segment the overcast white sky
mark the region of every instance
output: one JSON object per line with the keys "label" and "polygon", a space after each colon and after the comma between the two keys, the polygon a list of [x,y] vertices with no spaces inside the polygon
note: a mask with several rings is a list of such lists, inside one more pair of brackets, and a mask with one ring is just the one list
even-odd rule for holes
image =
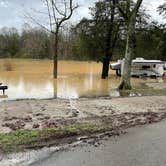
{"label": "overcast white sky", "polygon": [[[0,27],[5,27],[3,26],[12,27],[16,27],[20,28],[24,22],[25,23],[27,21],[23,16],[23,14],[31,8],[40,9],[42,6],[41,0],[0,0]],[[75,2],[76,2],[81,6],[74,15],[73,18],[74,16],[73,20],[76,21],[82,18],[83,17],[90,17],[88,8],[93,5],[96,0],[75,0]],[[143,3],[143,5],[147,7],[148,11],[148,12],[152,17],[154,20],[162,22],[166,22],[161,16],[160,17],[156,11],[156,8],[166,0],[144,0]]]}

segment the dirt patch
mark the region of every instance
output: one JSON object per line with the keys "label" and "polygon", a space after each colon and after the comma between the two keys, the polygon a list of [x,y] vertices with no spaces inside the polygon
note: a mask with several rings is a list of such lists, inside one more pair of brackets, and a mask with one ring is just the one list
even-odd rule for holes
{"label": "dirt patch", "polygon": [[50,100],[30,100],[14,101],[2,102],[0,106],[1,117],[0,118],[0,133],[7,132],[19,129],[34,129],[38,128],[40,129],[54,127],[61,127],[65,125],[69,125],[77,122],[78,123],[86,121],[89,119],[89,121],[102,117],[112,117],[116,119],[115,117],[119,116],[122,123],[125,119],[126,121],[125,117],[129,114],[133,116],[141,116],[145,113],[152,114],[156,113],[157,114],[161,114],[166,112],[166,96],[146,96],[142,97],[138,97],[118,98],[92,98],[90,99],[84,98],[76,100],[62,100],[58,99]]}
{"label": "dirt patch", "polygon": [[[92,137],[92,135],[102,133],[107,135],[109,131],[109,136],[120,135],[126,129],[138,125],[142,125],[154,123],[158,122],[165,118],[166,118],[166,112],[162,112],[158,113],[154,112],[145,112],[143,113],[127,113],[115,114],[111,116],[91,117],[86,118],[78,119],[77,118],[64,120],[63,123],[59,121],[47,121],[41,130],[19,130],[18,126],[22,126],[26,125],[21,121],[19,121],[15,124],[12,124],[13,128],[9,124],[5,124],[15,130],[15,132],[11,132],[6,134],[0,134],[0,149],[3,153],[10,152],[16,152],[28,149],[38,149],[44,147],[48,147],[53,145],[70,144],[81,139],[86,139],[84,141]],[[35,124],[34,128],[38,128],[40,124]],[[93,143],[96,147],[96,141],[94,138]]]}

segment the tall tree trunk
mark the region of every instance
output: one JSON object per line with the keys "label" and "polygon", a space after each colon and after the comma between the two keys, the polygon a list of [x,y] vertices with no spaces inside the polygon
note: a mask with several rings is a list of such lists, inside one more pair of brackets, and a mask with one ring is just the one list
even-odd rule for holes
{"label": "tall tree trunk", "polygon": [[113,36],[113,28],[115,13],[116,0],[112,0],[112,4],[110,4],[112,9],[111,10],[111,19],[108,23],[108,31],[107,35],[106,44],[105,57],[103,59],[103,63],[102,74],[101,78],[104,79],[106,79],[108,77],[109,69],[110,60],[112,57],[112,48],[113,44],[110,42],[114,41],[112,40]]}
{"label": "tall tree trunk", "polygon": [[135,48],[135,20],[133,17],[133,19],[128,25],[127,30],[128,28],[127,32],[126,47],[126,48],[124,64],[122,71],[123,70],[120,86],[119,84],[119,89],[128,89],[128,90],[132,89],[131,82],[131,71],[132,57],[135,52],[134,50]]}
{"label": "tall tree trunk", "polygon": [[53,73],[54,79],[57,79],[58,73],[57,74],[58,68],[58,35],[55,35],[54,47],[54,51],[53,62]]}
{"label": "tall tree trunk", "polygon": [[128,13],[127,14],[125,19],[127,26],[127,33],[126,46],[125,57],[123,69],[122,69],[123,71],[121,79],[121,84],[120,82],[119,89],[121,90],[123,89],[128,90],[132,89],[131,82],[131,72],[132,56],[134,55],[135,51],[136,44],[135,37],[135,31],[136,17],[141,4],[143,0],[137,0],[137,2],[133,10],[131,12],[130,9],[130,0],[127,0],[128,7],[127,8]]}
{"label": "tall tree trunk", "polygon": [[109,28],[107,37],[106,46],[105,57],[103,58],[103,62],[102,75],[102,79],[106,79],[107,76],[108,78],[109,68],[110,60],[112,55],[111,50],[110,46],[111,48],[112,33],[112,25],[111,25],[107,28]]}

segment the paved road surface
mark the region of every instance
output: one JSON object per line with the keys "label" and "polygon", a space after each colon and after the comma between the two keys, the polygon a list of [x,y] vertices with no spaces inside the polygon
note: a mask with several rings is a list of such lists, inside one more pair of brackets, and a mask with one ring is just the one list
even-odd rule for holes
{"label": "paved road surface", "polygon": [[59,152],[54,154],[47,159],[42,160],[30,166],[166,166],[166,121],[164,121],[159,123],[147,126],[140,127],[129,129],[127,134],[114,138],[109,138],[109,140],[103,140],[101,145],[98,147],[91,146],[89,145],[79,146],[73,149],[66,151]]}

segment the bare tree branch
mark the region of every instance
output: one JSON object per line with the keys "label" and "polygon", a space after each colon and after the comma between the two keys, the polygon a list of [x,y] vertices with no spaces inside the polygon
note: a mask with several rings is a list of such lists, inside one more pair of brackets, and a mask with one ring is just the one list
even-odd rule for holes
{"label": "bare tree branch", "polygon": [[127,0],[126,5],[126,13],[130,13],[130,4],[131,0]]}
{"label": "bare tree branch", "polygon": [[137,2],[133,10],[131,16],[133,13],[137,13],[141,5],[143,0],[137,0]]}
{"label": "bare tree branch", "polygon": [[53,33],[53,31],[52,31],[45,26],[41,24],[28,13],[27,14],[26,12],[25,17],[29,19],[37,25],[44,29],[45,30],[50,33]]}
{"label": "bare tree branch", "polygon": [[54,5],[54,0],[51,0],[52,11],[54,19],[55,25],[56,23],[56,18]]}
{"label": "bare tree branch", "polygon": [[51,31],[53,31],[52,22],[51,14],[50,9],[49,3],[48,0],[44,0],[46,1],[47,8],[49,19],[50,27]]}
{"label": "bare tree branch", "polygon": [[49,14],[46,12],[42,12],[44,11],[37,10],[33,8],[31,8],[32,11],[38,14],[47,15]]}
{"label": "bare tree branch", "polygon": [[54,15],[56,10],[57,11],[59,15],[60,15],[65,17],[64,13],[60,11],[61,10],[57,8],[59,7],[56,6],[55,0],[51,0],[52,2],[52,7]]}
{"label": "bare tree branch", "polygon": [[164,4],[159,6],[157,10],[159,13],[159,14],[164,16],[165,19],[166,15],[166,3],[164,3]]}
{"label": "bare tree branch", "polygon": [[125,20],[128,20],[128,16],[127,15],[123,10],[119,4],[118,5],[118,9],[120,13]]}
{"label": "bare tree branch", "polygon": [[64,14],[66,18],[67,12],[67,5],[66,0],[64,0],[64,9],[65,7],[64,11],[65,9]]}
{"label": "bare tree branch", "polygon": [[73,0],[70,0],[70,8],[69,6],[70,11],[69,15],[62,18],[60,22],[59,21],[59,25],[60,25],[67,20],[70,19],[74,11],[74,10],[78,8],[78,6],[77,4],[74,8],[73,5]]}

